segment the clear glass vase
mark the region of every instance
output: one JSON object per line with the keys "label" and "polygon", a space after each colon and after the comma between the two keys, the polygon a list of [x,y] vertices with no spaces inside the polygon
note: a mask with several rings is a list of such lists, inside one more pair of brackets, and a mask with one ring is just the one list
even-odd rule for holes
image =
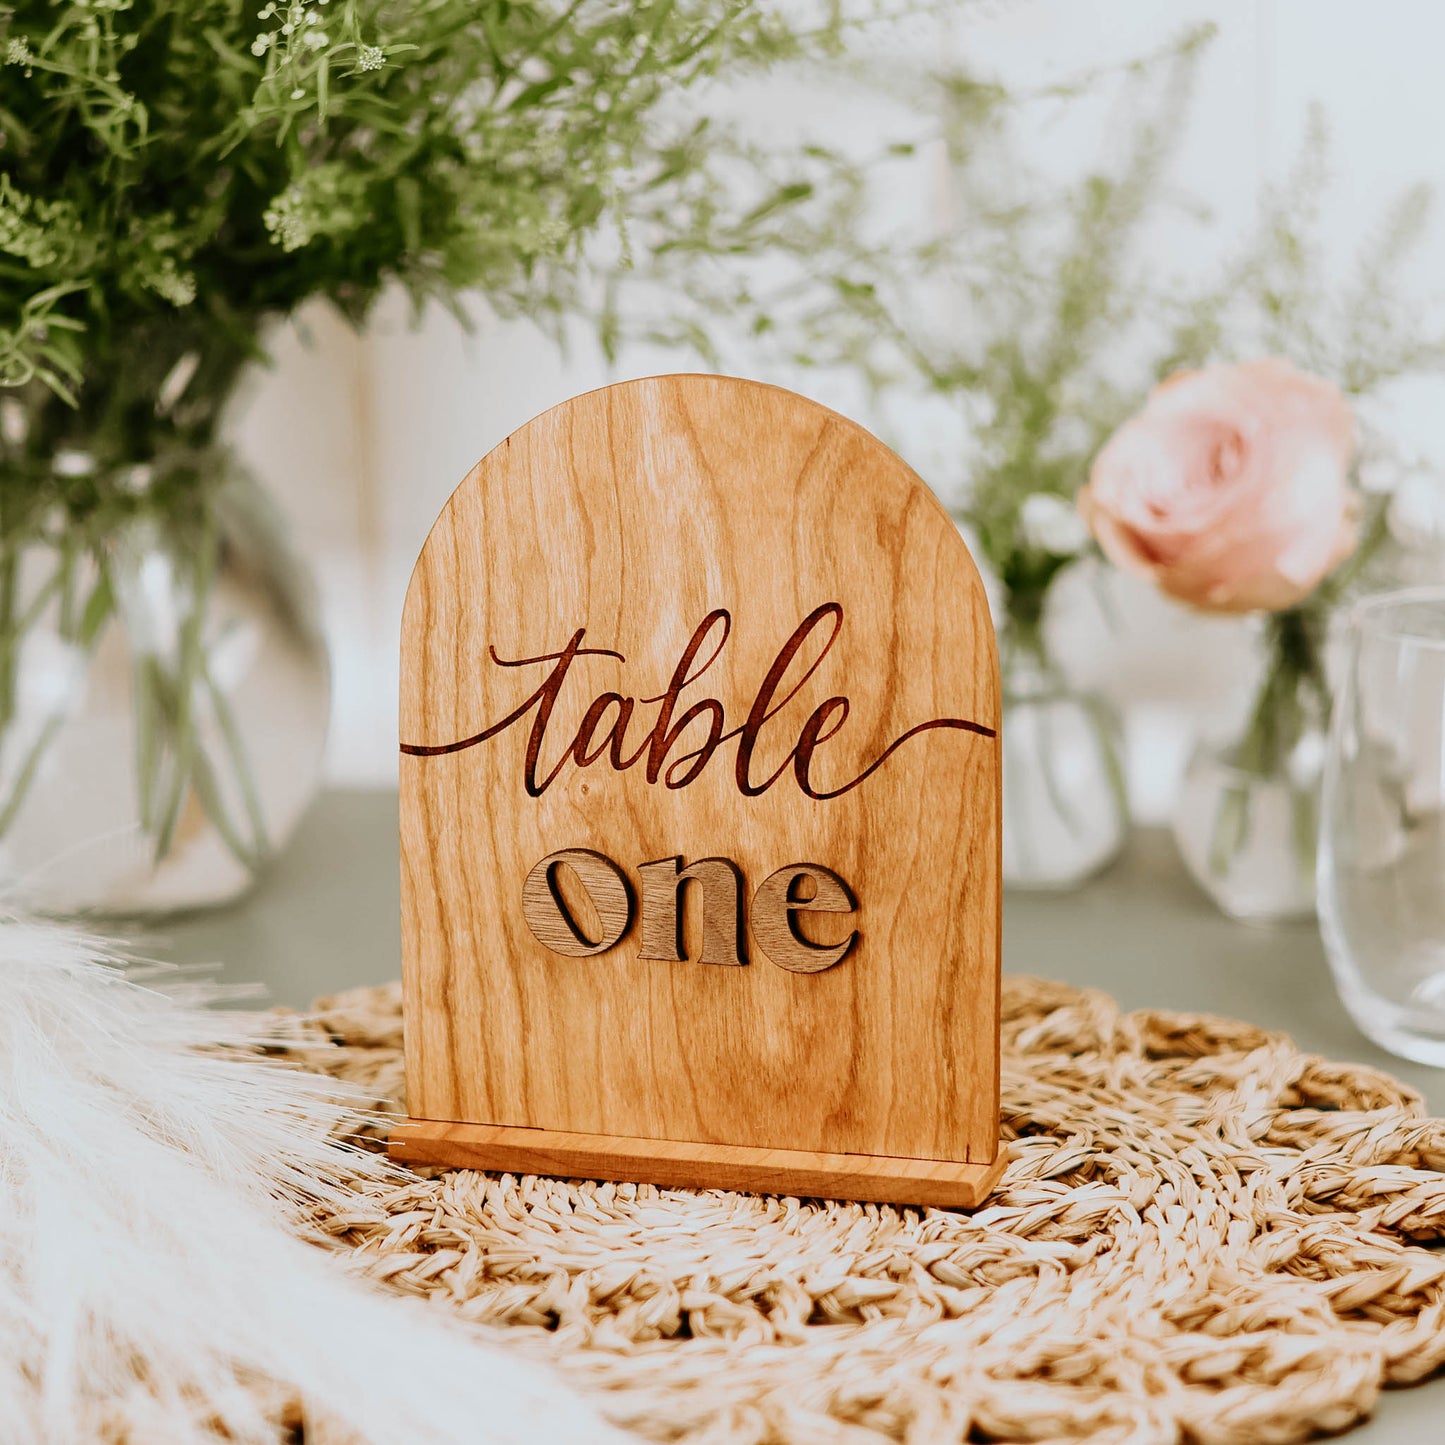
{"label": "clear glass vase", "polygon": [[1315,908],[1315,866],[1329,710],[1322,655],[1323,616],[1293,613],[1271,617],[1264,626],[1262,678],[1243,726],[1217,734],[1206,734],[1196,742],[1183,776],[1173,819],[1174,835],[1187,869],[1223,913],[1242,921],[1264,923],[1311,917]]}
{"label": "clear glass vase", "polygon": [[1074,688],[1048,654],[1037,632],[1005,624],[1000,640],[1003,704],[1003,872],[1005,885],[1013,889],[1064,890],[1078,886],[1112,862],[1121,850],[1128,824],[1118,716],[1103,696]]}
{"label": "clear glass vase", "polygon": [[329,670],[311,578],[288,543],[278,516],[258,485],[219,450],[185,459],[186,482],[167,493],[165,480],[145,473],[134,480],[156,497],[96,532],[54,515],[35,528],[0,538],[0,885],[18,903],[53,913],[154,914],[218,904],[242,894],[290,833],[317,787],[329,708]]}

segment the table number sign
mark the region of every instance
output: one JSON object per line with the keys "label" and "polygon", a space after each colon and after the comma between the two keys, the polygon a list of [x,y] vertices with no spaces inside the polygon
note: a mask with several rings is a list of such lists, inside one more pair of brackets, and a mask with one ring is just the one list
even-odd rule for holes
{"label": "table number sign", "polygon": [[411,1118],[394,1132],[392,1155],[406,1161],[583,1177],[952,1206],[976,1205],[998,1174],[1000,823],[999,684],[993,630],[976,568],[948,515],[903,461],[858,426],[800,396],[749,381],[684,374],[613,385],[561,404],[512,434],[462,481],[427,539],[407,596],[401,645],[401,822],[407,1095]]}

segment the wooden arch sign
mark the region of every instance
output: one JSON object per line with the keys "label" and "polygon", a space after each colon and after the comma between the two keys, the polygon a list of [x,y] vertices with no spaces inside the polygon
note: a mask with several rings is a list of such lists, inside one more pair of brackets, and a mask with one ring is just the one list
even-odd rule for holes
{"label": "wooden arch sign", "polygon": [[999,684],[993,630],[976,568],[947,514],[907,465],[863,429],[797,394],[742,380],[685,374],[619,384],[567,401],[522,427],[485,458],[457,488],[429,536],[408,589],[401,644],[401,828],[408,1121],[394,1132],[391,1152],[401,1160],[570,1176],[953,1206],[975,1205],[998,1174],[1000,826]]}

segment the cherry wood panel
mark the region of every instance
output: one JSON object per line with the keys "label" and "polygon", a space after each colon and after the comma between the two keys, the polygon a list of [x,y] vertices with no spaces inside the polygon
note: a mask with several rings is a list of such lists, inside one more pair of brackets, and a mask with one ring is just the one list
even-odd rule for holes
{"label": "cherry wood panel", "polygon": [[[952,521],[910,468],[861,427],[799,396],[754,382],[676,375],[617,385],[572,400],[531,421],[485,458],[456,490],[431,533],[409,588],[403,624],[401,818],[408,1101],[416,1119],[762,1149],[989,1164],[998,1145],[999,689],[993,632],[977,572]],[[681,886],[682,949],[659,943],[670,921],[637,918],[645,864],[727,858],[741,874],[741,966],[724,966],[723,929],[739,926],[723,869],[701,869]],[[570,866],[533,872],[552,853],[600,854],[628,879],[630,915],[620,941],[590,956],[578,952],[617,929],[618,892],[591,900]],[[841,884],[811,910],[806,886],[758,890],[775,873],[807,864]],[[770,962],[766,939],[798,961],[857,934],[837,963],[808,972]],[[522,913],[529,875],[534,913],[560,905],[573,925],[540,940]],[[717,961],[702,962],[705,916]]]}

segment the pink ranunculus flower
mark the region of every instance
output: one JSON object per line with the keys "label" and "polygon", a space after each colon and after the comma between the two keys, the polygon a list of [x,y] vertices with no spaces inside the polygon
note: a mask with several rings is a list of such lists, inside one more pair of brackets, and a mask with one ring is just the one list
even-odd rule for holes
{"label": "pink ranunculus flower", "polygon": [[1357,500],[1348,478],[1355,437],[1352,409],[1337,387],[1278,358],[1177,373],[1154,389],[1142,411],[1119,428],[1095,459],[1089,481],[1079,494],[1079,510],[1106,554],[1119,567],[1151,578],[1162,592],[1199,608],[1224,612],[1278,611],[1300,601],[1355,548]]}

